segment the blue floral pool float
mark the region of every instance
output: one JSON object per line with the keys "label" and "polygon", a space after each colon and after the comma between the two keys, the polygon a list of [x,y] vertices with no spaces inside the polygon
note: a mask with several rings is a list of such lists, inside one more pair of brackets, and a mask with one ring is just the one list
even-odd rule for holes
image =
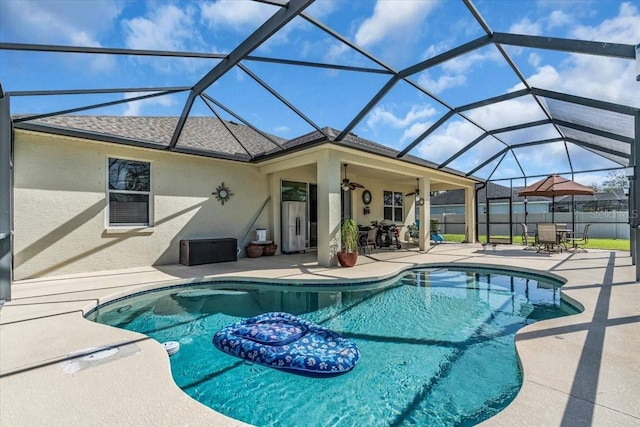
{"label": "blue floral pool float", "polygon": [[352,370],[361,355],[356,344],[334,332],[288,313],[280,312],[270,312],[232,324],[218,331],[213,338],[214,346],[225,353],[238,357],[247,361],[282,370],[286,370],[304,374],[321,376],[341,374]]}

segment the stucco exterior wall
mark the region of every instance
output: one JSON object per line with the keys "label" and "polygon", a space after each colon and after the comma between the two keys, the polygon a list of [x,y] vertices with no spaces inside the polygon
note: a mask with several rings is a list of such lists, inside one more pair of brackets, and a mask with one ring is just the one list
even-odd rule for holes
{"label": "stucco exterior wall", "polygon": [[[15,140],[14,249],[15,279],[166,264],[179,263],[179,240],[190,238],[236,237],[239,243],[269,192],[268,179],[253,165],[68,138],[16,130]],[[106,227],[107,157],[151,161],[153,208],[153,226],[149,228],[119,229]],[[223,205],[211,194],[223,181],[234,195]],[[269,226],[271,209],[265,209],[253,228]]]}
{"label": "stucco exterior wall", "polygon": [[[370,225],[371,221],[375,220],[380,221],[384,219],[383,193],[387,191],[403,192],[403,194],[415,191],[415,186],[401,185],[397,183],[391,183],[379,179],[368,177],[362,177],[358,178],[354,173],[350,177],[352,181],[366,184],[366,189],[372,193],[372,200],[369,206],[370,213],[365,215],[364,210],[365,205],[362,200],[362,194],[365,189],[357,188],[350,192],[352,199],[352,215],[358,224],[363,225]],[[316,164],[299,167],[281,172],[277,172],[273,174],[279,187],[281,180],[304,182],[312,184],[317,184]],[[405,227],[415,222],[415,196],[405,197],[404,214],[405,218],[402,225]],[[269,230],[269,236],[273,236],[274,240],[279,240],[280,232],[280,225],[277,220],[273,230]],[[404,240],[404,232],[407,229],[402,229],[400,238]],[[277,208],[275,217],[279,217],[280,208]],[[278,191],[276,198],[279,203],[279,192]]]}
{"label": "stucco exterior wall", "polygon": [[[384,210],[383,197],[384,191],[403,192],[401,193],[406,194],[415,190],[415,186],[410,187],[374,179],[367,181],[366,189],[370,191],[372,196],[369,206],[369,214],[364,214],[364,209],[365,205],[362,200],[362,194],[365,189],[357,189],[352,192],[352,203],[353,215],[358,224],[369,225],[373,221],[382,221],[384,218]],[[409,225],[415,223],[415,196],[404,197],[403,213],[404,217],[403,226]],[[401,223],[396,223],[399,227]]]}

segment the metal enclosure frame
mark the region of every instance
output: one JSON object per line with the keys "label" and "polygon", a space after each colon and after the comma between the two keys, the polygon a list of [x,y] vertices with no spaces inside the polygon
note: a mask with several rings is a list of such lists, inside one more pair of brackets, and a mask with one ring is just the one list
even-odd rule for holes
{"label": "metal enclosure frame", "polygon": [[[348,145],[352,130],[399,84],[405,84],[418,91],[443,108],[444,114],[435,120],[433,125],[398,150],[370,148],[371,152],[421,164],[440,170],[452,172],[484,182],[490,181],[503,160],[509,156],[515,159],[516,175],[510,179],[535,178],[526,174],[518,157],[518,149],[540,145],[562,143],[569,159],[568,170],[555,172],[568,175],[580,172],[572,162],[569,148],[578,147],[610,160],[621,168],[633,168],[629,209],[632,245],[632,258],[636,266],[636,278],[640,280],[640,265],[636,262],[640,253],[637,215],[640,190],[638,183],[640,150],[634,149],[640,141],[640,108],[562,93],[535,87],[526,79],[503,46],[511,46],[583,54],[632,61],[640,66],[640,43],[624,44],[494,32],[470,0],[461,0],[483,32],[482,36],[400,70],[396,70],[305,11],[315,0],[256,0],[278,7],[277,11],[227,54],[80,46],[41,45],[24,43],[0,43],[0,51],[43,52],[69,54],[125,55],[143,57],[212,58],[220,61],[201,78],[190,86],[176,87],[144,87],[2,91],[0,85],[0,299],[9,299],[12,270],[12,185],[13,128],[39,131],[98,140],[112,143],[248,162],[255,162],[301,148],[280,143],[207,93],[210,87],[228,73],[240,70],[329,142]],[[347,120],[347,124],[334,135],[322,128],[245,65],[257,62],[304,68],[333,70],[382,75],[388,80],[381,88],[372,90],[363,107]],[[146,141],[101,134],[95,129],[73,129],[47,124],[43,119],[175,93],[189,93],[168,146],[159,146]],[[523,89],[459,106],[450,105],[415,81],[420,73],[486,46],[494,46],[522,85]],[[220,118],[218,111],[223,111],[260,134],[274,146],[270,153],[254,155],[237,139],[238,144],[247,154],[233,156],[181,145],[181,135],[195,99],[201,99],[216,118]],[[367,67],[251,55],[257,49],[296,17],[302,20],[371,61],[375,65]],[[9,97],[56,96],[111,93],[121,94],[138,92],[142,94],[121,100],[20,117],[11,117]],[[482,133],[438,165],[410,154],[421,142],[448,124],[450,119],[459,119],[476,127]],[[471,119],[468,112],[497,103],[525,97],[530,98],[541,110],[543,119],[496,129],[486,129]],[[555,116],[553,110],[548,107],[549,101],[570,106],[577,115],[579,107],[606,118],[606,114],[623,116],[634,121],[633,137],[623,131],[616,132]],[[448,166],[486,138],[500,144],[498,152],[485,159],[469,170],[455,171]],[[553,138],[508,144],[500,134],[542,125],[551,126],[554,130]],[[495,161],[497,163],[486,178],[478,178],[475,174]],[[615,142],[615,147],[594,143],[598,138]],[[611,169],[596,169],[588,172],[606,171]]]}
{"label": "metal enclosure frame", "polygon": [[[489,242],[491,237],[491,233],[490,226],[492,224],[491,219],[491,202],[498,201],[508,201],[509,207],[509,213],[508,211],[509,220],[508,224],[509,228],[509,244],[513,244],[513,206],[512,197],[506,196],[500,197],[487,197],[486,200],[487,218],[486,222],[487,236],[487,242]],[[507,223],[500,222],[496,224],[506,225]]]}
{"label": "metal enclosure frame", "polygon": [[2,89],[0,84],[0,307],[3,302],[11,300],[11,287],[13,276],[13,132],[10,114],[9,97]]}

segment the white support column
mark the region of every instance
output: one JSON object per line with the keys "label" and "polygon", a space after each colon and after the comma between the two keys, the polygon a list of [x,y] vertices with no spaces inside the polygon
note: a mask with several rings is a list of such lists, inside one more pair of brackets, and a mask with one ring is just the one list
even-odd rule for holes
{"label": "white support column", "polygon": [[318,224],[317,228],[318,242],[317,249],[318,265],[326,267],[338,265],[336,253],[339,251],[341,244],[340,231],[341,209],[341,196],[340,179],[341,173],[340,166],[340,161],[336,154],[328,150],[320,156],[317,163],[317,184]]}
{"label": "white support column", "polygon": [[475,212],[475,202],[476,204],[475,195],[476,197],[475,189],[471,187],[465,187],[465,223],[466,241],[469,243],[474,243],[476,233],[475,232],[476,223]]}
{"label": "white support column", "polygon": [[430,221],[431,217],[430,212],[430,177],[424,177],[419,179],[418,185],[421,199],[424,200],[424,204],[420,208],[420,223],[419,246],[419,251],[426,251],[430,246]]}

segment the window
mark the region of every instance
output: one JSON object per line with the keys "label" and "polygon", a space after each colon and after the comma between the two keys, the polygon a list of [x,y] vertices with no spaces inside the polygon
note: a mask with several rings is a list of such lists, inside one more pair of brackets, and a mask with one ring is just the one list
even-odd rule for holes
{"label": "window", "polygon": [[281,191],[282,201],[307,201],[307,183],[303,182],[285,181],[281,181]]}
{"label": "window", "polygon": [[150,176],[150,162],[108,158],[108,214],[107,225],[112,226],[150,226],[151,193]]}
{"label": "window", "polygon": [[403,209],[403,193],[400,192],[384,191],[383,195],[384,211],[384,220],[390,220],[396,222],[401,222],[404,220]]}

